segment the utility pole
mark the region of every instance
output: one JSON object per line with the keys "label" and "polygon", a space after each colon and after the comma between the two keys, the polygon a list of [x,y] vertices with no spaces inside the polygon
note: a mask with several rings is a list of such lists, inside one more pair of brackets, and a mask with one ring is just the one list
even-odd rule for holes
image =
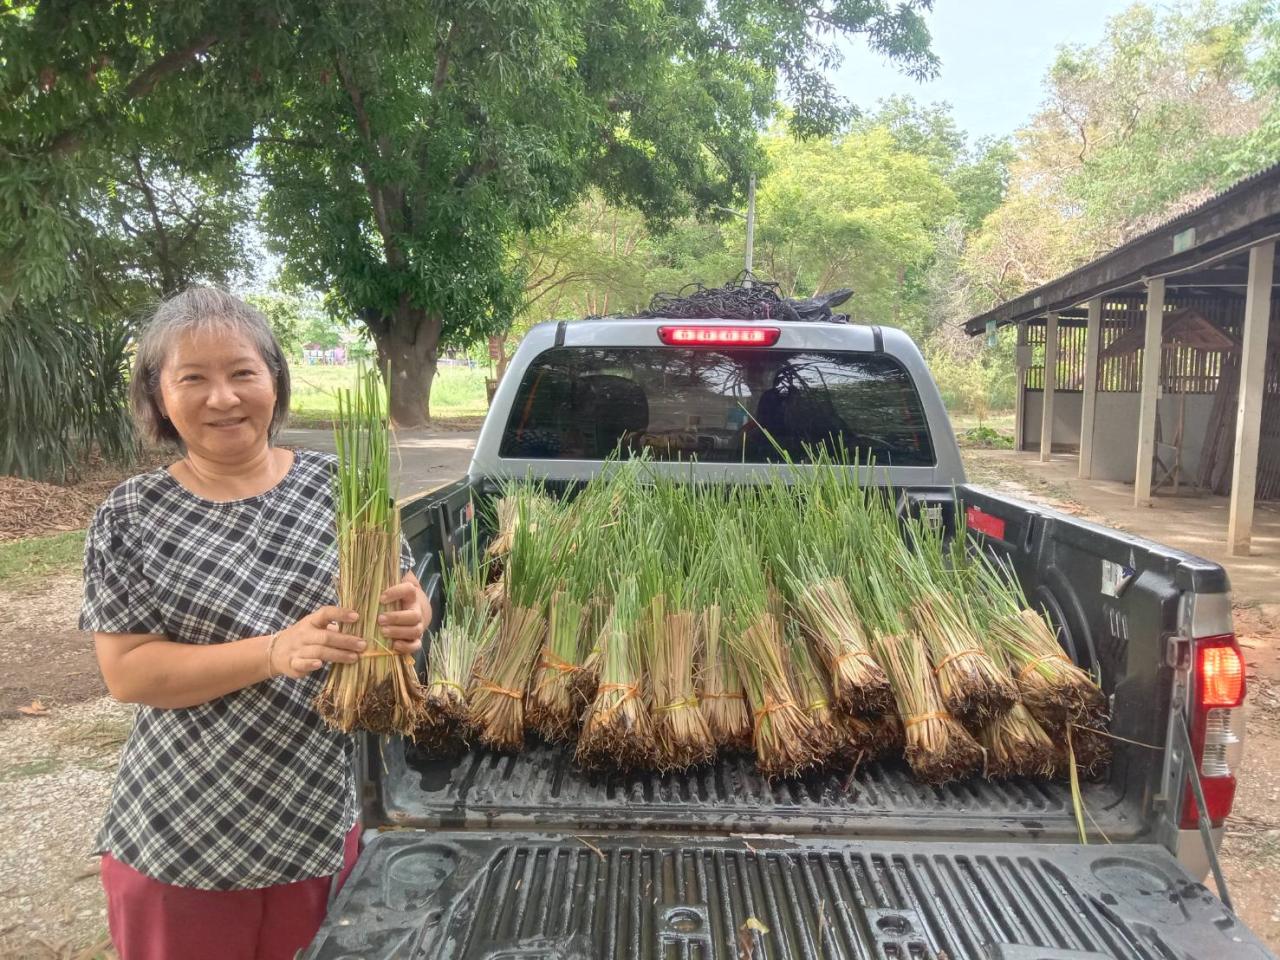
{"label": "utility pole", "polygon": [[753,268],[753,256],[755,217],[755,198],[756,178],[753,173],[749,178],[748,195],[748,204],[746,220],[746,234],[745,267],[746,274],[745,285],[749,287],[752,283],[750,278]]}

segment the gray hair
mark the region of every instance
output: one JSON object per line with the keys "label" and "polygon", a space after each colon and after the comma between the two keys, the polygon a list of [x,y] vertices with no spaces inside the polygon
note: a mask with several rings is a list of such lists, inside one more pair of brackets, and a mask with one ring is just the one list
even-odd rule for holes
{"label": "gray hair", "polygon": [[285,356],[265,316],[246,302],[220,289],[204,286],[191,286],[160,304],[138,338],[130,387],[130,402],[134,418],[144,435],[154,442],[171,442],[182,446],[183,440],[173,425],[161,412],[158,402],[160,375],[176,340],[185,333],[198,330],[239,333],[252,343],[273,375],[276,388],[276,403],[267,435],[273,440],[287,418],[291,391],[289,370]]}

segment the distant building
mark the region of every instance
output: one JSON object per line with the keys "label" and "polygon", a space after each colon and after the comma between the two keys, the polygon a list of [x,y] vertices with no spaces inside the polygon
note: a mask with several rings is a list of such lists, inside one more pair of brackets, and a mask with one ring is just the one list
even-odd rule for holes
{"label": "distant building", "polygon": [[303,347],[303,361],[309,365],[345,365],[347,361],[347,350],[344,346],[326,347],[317,343],[309,343]]}

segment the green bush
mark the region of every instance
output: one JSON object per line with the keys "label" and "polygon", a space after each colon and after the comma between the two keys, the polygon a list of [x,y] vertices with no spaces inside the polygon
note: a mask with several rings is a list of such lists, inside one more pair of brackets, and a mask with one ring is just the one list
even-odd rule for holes
{"label": "green bush", "polygon": [[127,406],[130,331],[124,323],[106,320],[74,320],[50,311],[30,311],[20,305],[0,315],[0,474],[56,481],[65,480],[96,446],[105,458],[118,461],[129,458],[135,444]]}

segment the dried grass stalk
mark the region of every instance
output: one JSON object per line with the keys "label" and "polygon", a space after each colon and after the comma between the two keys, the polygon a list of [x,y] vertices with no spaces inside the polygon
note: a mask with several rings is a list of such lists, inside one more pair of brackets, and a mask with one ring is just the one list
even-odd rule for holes
{"label": "dried grass stalk", "polygon": [[703,609],[700,618],[702,641],[702,663],[700,673],[700,709],[717,748],[723,751],[748,751],[751,747],[752,725],[745,691],[734,656],[724,643],[721,609],[717,603]]}
{"label": "dried grass stalk", "polygon": [[653,698],[653,716],[657,766],[661,771],[680,770],[708,761],[714,756],[715,744],[700,708],[693,674],[694,658],[697,642],[697,617],[690,611],[666,612],[664,598],[660,595],[651,600],[649,616],[649,677]]}

